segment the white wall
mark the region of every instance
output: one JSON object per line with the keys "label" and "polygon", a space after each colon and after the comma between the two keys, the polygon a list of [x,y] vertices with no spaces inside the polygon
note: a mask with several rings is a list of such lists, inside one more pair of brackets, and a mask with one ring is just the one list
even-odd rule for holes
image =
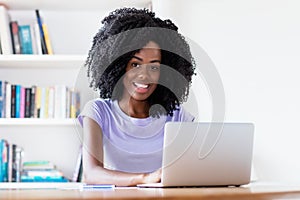
{"label": "white wall", "polygon": [[[184,1],[174,0],[153,0],[153,9],[160,17],[173,19],[179,27],[180,32],[201,46],[214,63],[223,81],[226,99],[226,121],[250,121],[255,123],[256,129],[255,134],[254,165],[258,178],[263,181],[300,182],[300,129],[298,124],[300,109],[300,81],[299,77],[300,57],[300,1],[294,0],[228,0],[224,1],[218,0],[188,0]],[[211,108],[207,100],[199,104],[200,116],[201,121],[210,120],[210,116]],[[196,94],[196,99],[209,99],[206,92]],[[202,77],[197,77],[192,89],[197,90]]]}

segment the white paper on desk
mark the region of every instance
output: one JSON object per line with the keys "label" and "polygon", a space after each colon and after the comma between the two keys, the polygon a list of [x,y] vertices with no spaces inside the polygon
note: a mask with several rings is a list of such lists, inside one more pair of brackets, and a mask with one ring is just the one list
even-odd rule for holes
{"label": "white paper on desk", "polygon": [[79,189],[83,187],[84,183],[74,182],[66,182],[62,183],[56,182],[4,182],[0,183],[0,189]]}

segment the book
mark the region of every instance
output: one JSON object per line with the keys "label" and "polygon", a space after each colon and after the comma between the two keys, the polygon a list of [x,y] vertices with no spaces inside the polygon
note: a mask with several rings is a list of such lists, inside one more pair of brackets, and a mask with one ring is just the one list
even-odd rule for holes
{"label": "book", "polygon": [[4,83],[1,79],[0,82],[0,118],[3,118],[4,116],[4,107],[3,103],[4,97],[3,98],[4,88]]}
{"label": "book", "polygon": [[43,103],[44,107],[44,118],[48,118],[49,116],[48,117],[49,107],[49,87],[45,87],[45,94],[44,105]]}
{"label": "book", "polygon": [[56,167],[52,162],[45,160],[36,160],[34,161],[27,161],[23,163],[23,170],[44,170],[49,169],[47,170],[55,169]]}
{"label": "book", "polygon": [[55,169],[33,169],[29,170],[24,170],[22,171],[22,175],[24,175],[32,177],[37,177],[35,176],[42,177],[62,177],[63,175],[64,174],[60,171]]}
{"label": "book", "polygon": [[56,169],[56,167],[52,162],[48,161],[40,160],[42,161],[37,160],[39,161],[28,161],[23,163],[23,169],[21,178],[22,182],[68,182],[68,179],[65,178],[60,170]]}
{"label": "book", "polygon": [[41,17],[38,9],[35,10],[36,16],[36,17],[39,27],[41,41],[42,53],[44,54],[48,54],[48,52],[45,40],[44,33],[42,25],[43,25],[42,19]]}
{"label": "book", "polygon": [[2,164],[3,162],[3,152],[2,154],[3,150],[2,139],[0,139],[0,182],[3,182],[4,178],[4,175],[2,167],[3,168]]}
{"label": "book", "polygon": [[13,54],[21,54],[21,46],[19,36],[19,26],[17,21],[11,21],[10,23],[10,27],[12,43]]}
{"label": "book", "polygon": [[41,43],[40,29],[39,26],[38,22],[35,20],[32,26],[33,28],[33,38],[35,45],[36,51],[35,49],[35,54],[41,55],[42,54],[43,54]]}
{"label": "book", "polygon": [[19,84],[15,85],[15,116],[16,118],[20,118],[20,114],[21,108],[20,109],[21,103],[21,85],[17,85]]}
{"label": "book", "polygon": [[80,111],[81,102],[80,99],[80,92],[78,91],[75,92],[76,102],[76,112],[75,119],[78,115],[79,117]]}
{"label": "book", "polygon": [[79,148],[77,160],[75,168],[73,174],[72,178],[72,182],[81,182],[82,176],[82,144]]}
{"label": "book", "polygon": [[25,116],[23,117],[28,118],[32,117],[31,116],[31,105],[32,107],[31,102],[31,88],[27,87],[25,89]]}
{"label": "book", "polygon": [[13,144],[9,143],[8,150],[8,182],[12,182],[12,169],[13,165],[12,160],[13,152],[12,154],[13,150]]}
{"label": "book", "polygon": [[1,41],[1,37],[0,39],[0,54],[4,54],[2,52]]}
{"label": "book", "polygon": [[0,152],[1,156],[0,161],[0,182],[8,182],[8,156],[9,146],[8,141],[4,139],[0,139]]}
{"label": "book", "polygon": [[34,113],[34,118],[40,118],[41,101],[41,87],[37,86],[36,87],[35,98]]}
{"label": "book", "polygon": [[39,118],[45,118],[45,114],[46,102],[46,87],[41,87],[41,94],[40,107]]}
{"label": "book", "polygon": [[55,102],[54,109],[55,109],[54,113],[54,117],[57,118],[66,118],[66,109],[67,111],[66,105],[67,107],[66,103],[67,87],[64,85],[56,85],[54,86],[55,90]]}
{"label": "book", "polygon": [[67,87],[66,100],[66,117],[69,118],[70,118],[71,114],[71,103],[72,93],[72,89],[68,88]]}
{"label": "book", "polygon": [[51,43],[49,34],[47,25],[44,23],[43,22],[42,26],[44,34],[45,41],[48,54],[53,54],[52,46]]}
{"label": "book", "polygon": [[21,180],[22,162],[23,152],[23,148],[15,144],[13,144],[12,147],[12,178],[12,182],[20,182]]}
{"label": "book", "polygon": [[66,178],[62,176],[56,177],[46,177],[34,176],[30,176],[22,175],[21,177],[21,181],[24,182],[68,182],[68,178],[67,180]]}
{"label": "book", "polygon": [[74,88],[73,87],[71,91],[71,95],[70,110],[70,118],[76,118],[76,92]]}
{"label": "book", "polygon": [[6,82],[5,98],[5,117],[7,118],[11,118],[11,84],[8,82]]}
{"label": "book", "polygon": [[21,47],[21,53],[24,54],[33,54],[32,40],[31,37],[31,30],[30,25],[20,25],[19,28],[19,35]]}
{"label": "book", "polygon": [[10,116],[12,117],[10,118],[15,118],[16,116],[16,86],[17,85],[13,84],[11,86],[11,99],[10,103],[11,111],[10,109],[11,113]]}
{"label": "book", "polygon": [[1,50],[3,55],[11,54],[13,53],[12,44],[11,34],[10,30],[10,26],[9,24],[11,20],[10,19],[7,8],[3,5],[0,5],[0,32]]}
{"label": "book", "polygon": [[49,87],[48,98],[48,118],[54,118],[54,102],[55,104],[54,99],[55,101],[54,96],[54,87]]}
{"label": "book", "polygon": [[35,104],[36,89],[37,88],[36,86],[32,86],[31,89],[31,93],[30,102],[31,106],[30,106],[31,108],[30,113],[30,117],[33,118],[34,116],[35,110],[35,106],[36,102]]}
{"label": "book", "polygon": [[20,118],[24,118],[25,116],[25,87],[21,87],[21,91],[20,104]]}

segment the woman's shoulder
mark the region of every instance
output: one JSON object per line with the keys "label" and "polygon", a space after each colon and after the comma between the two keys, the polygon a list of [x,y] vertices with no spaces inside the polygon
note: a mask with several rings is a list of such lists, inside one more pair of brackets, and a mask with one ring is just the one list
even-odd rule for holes
{"label": "woman's shoulder", "polygon": [[87,102],[86,105],[86,106],[91,107],[111,107],[112,103],[112,100],[108,99],[96,98],[97,99],[93,99]]}
{"label": "woman's shoulder", "polygon": [[83,113],[88,113],[86,112],[93,113],[110,113],[112,108],[112,100],[108,99],[97,98],[95,99],[89,100],[85,105],[83,111]]}
{"label": "woman's shoulder", "polygon": [[98,98],[90,100],[85,104],[84,108],[78,117],[79,120],[82,125],[83,117],[85,116],[89,117],[99,123],[111,113],[111,107],[112,101],[108,99],[105,99]]}

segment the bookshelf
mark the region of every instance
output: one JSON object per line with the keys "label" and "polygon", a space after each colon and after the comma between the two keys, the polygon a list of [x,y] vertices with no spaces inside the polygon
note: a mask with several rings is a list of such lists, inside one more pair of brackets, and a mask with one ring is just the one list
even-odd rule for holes
{"label": "bookshelf", "polygon": [[[89,0],[83,1],[61,0],[26,0],[0,0],[0,4],[6,4],[12,20],[18,20],[21,24],[25,24],[35,19],[34,10],[39,9],[44,20],[48,27],[49,33],[54,51],[54,55],[0,55],[0,80],[6,80],[12,83],[20,84],[26,86],[36,85],[43,86],[48,86],[58,84],[63,84],[69,87],[73,86],[80,90],[81,94],[81,110],[87,100],[96,97],[95,93],[89,89],[85,70],[83,66],[92,38],[99,28],[100,20],[110,12],[116,8],[127,6],[141,8],[148,8],[152,0]],[[24,149],[24,157],[23,161],[40,160],[48,160],[52,162],[64,173],[67,178],[72,178],[76,164],[79,148],[82,142],[82,131],[78,123],[75,119],[51,119],[17,118],[0,118],[0,137],[18,145]]]}
{"label": "bookshelf", "polygon": [[49,68],[62,67],[66,69],[70,68],[77,69],[82,65],[86,57],[85,55],[64,55],[60,54],[62,55],[0,55],[0,69],[9,68]]}

